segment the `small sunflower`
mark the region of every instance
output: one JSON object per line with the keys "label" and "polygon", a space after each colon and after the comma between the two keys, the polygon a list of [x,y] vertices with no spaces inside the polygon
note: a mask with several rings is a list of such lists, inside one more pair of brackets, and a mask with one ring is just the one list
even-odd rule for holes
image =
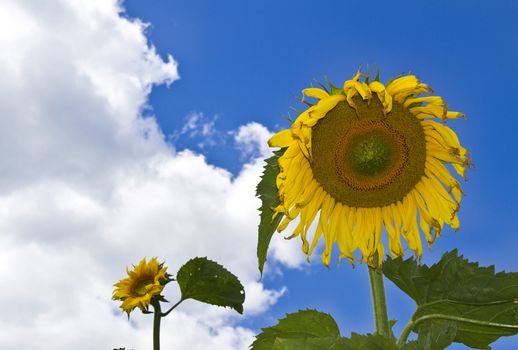
{"label": "small sunflower", "polygon": [[[290,128],[277,133],[269,141],[270,147],[280,147],[285,151],[278,160],[280,171],[276,179],[280,204],[273,212],[286,214],[277,230],[281,233],[297,216],[301,219],[289,238],[301,236],[303,252],[310,256],[322,235],[326,244],[322,256],[324,264],[329,265],[333,244],[337,242],[341,259],[347,257],[352,264],[356,259],[352,252],[360,249],[362,260],[373,266],[375,254],[384,257],[384,249],[381,238],[383,228],[387,231],[389,249],[392,256],[402,256],[404,252],[400,237],[404,237],[410,249],[419,257],[422,253],[421,230],[430,246],[439,235],[445,223],[457,231],[459,227],[458,212],[462,195],[460,182],[450,174],[448,164],[462,178],[470,164],[469,153],[460,143],[453,130],[434,119],[445,121],[462,117],[463,113],[450,111],[442,97],[425,95],[433,90],[412,75],[402,76],[384,85],[375,78],[372,82],[359,71],[352,79],[346,81],[341,89],[330,84],[330,89],[310,88],[303,90],[303,96],[313,97],[318,101],[299,115]],[[307,239],[308,232],[314,220],[318,221],[311,245]]]}
{"label": "small sunflower", "polygon": [[169,276],[166,272],[167,268],[157,262],[157,258],[153,257],[147,264],[146,258],[142,259],[138,265],[131,271],[126,268],[127,273],[129,277],[121,280],[114,285],[116,288],[113,293],[112,300],[122,300],[121,309],[128,314],[137,306],[143,311],[147,311],[152,298],[159,295],[163,289],[165,284],[169,281]]}

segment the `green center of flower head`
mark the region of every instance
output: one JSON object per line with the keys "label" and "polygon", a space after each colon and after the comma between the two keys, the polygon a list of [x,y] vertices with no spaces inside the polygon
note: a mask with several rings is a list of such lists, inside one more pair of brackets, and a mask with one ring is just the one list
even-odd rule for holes
{"label": "green center of flower head", "polygon": [[139,295],[145,295],[148,291],[149,290],[145,287],[148,285],[154,282],[151,280],[143,280],[145,281],[141,281],[135,286],[134,291]]}
{"label": "green center of flower head", "polygon": [[392,182],[400,173],[408,158],[407,146],[403,137],[387,123],[381,120],[367,120],[356,123],[342,134],[334,147],[334,155],[335,171],[339,178],[351,187],[360,190],[368,190],[385,187]]}
{"label": "green center of flower head", "polygon": [[392,157],[394,153],[390,141],[380,133],[373,132],[366,135],[362,135],[352,140],[348,156],[346,160],[349,164],[350,168],[364,176],[374,176],[379,174],[388,169],[391,164]]}

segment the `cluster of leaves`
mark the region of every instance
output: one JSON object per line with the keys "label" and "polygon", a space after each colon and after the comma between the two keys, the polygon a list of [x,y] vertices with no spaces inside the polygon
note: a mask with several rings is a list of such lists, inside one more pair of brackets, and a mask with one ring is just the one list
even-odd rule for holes
{"label": "cluster of leaves", "polygon": [[458,342],[473,348],[482,349],[490,349],[489,344],[493,342],[502,336],[509,336],[518,333],[518,306],[515,301],[518,297],[518,273],[495,272],[494,266],[482,267],[465,259],[455,251],[444,254],[439,262],[429,267],[425,265],[418,265],[414,259],[388,259],[383,265],[383,274],[416,302],[417,307],[410,324],[413,331],[419,334],[426,332],[432,327],[442,327],[442,334],[447,333],[449,337],[444,337],[444,343]]}
{"label": "cluster of leaves", "polygon": [[[416,302],[416,309],[410,321],[397,342],[394,336],[387,338],[375,334],[361,335],[353,333],[349,338],[341,336],[336,323],[330,315],[314,310],[306,310],[288,315],[275,326],[263,329],[252,345],[252,350],[347,350],[351,349],[382,350],[437,350],[444,349],[455,342],[477,349],[491,349],[489,345],[500,337],[518,334],[518,306],[515,302],[518,298],[518,273],[495,272],[494,267],[481,267],[476,263],[471,263],[458,254],[456,250],[445,254],[439,262],[431,266],[419,265],[415,259],[387,259],[383,265],[383,274]],[[410,331],[417,334],[417,340],[406,341]]]}

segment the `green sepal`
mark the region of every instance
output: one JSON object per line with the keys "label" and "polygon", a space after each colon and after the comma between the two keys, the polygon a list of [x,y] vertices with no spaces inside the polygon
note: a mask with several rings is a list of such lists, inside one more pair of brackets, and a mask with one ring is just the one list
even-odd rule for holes
{"label": "green sepal", "polygon": [[[315,105],[315,103],[312,103],[305,100],[304,95],[300,96],[302,97],[295,96],[295,99],[299,102],[304,104],[309,107],[311,107]],[[300,112],[299,114],[301,114]]]}
{"label": "green sepal", "polygon": [[305,111],[303,111],[299,109],[294,107],[290,107],[290,109],[291,109],[296,112],[296,113],[300,115],[301,114],[304,112]]}
{"label": "green sepal", "polygon": [[328,93],[330,93],[330,92],[327,87],[315,78],[312,80],[317,83],[316,84],[320,86],[322,89]]}
{"label": "green sepal", "polygon": [[[160,285],[164,286],[173,281],[175,281],[175,280],[172,275],[166,272],[165,275],[165,279],[164,279],[160,281]],[[159,270],[163,268],[164,263],[163,263],[159,265]]]}
{"label": "green sepal", "polygon": [[219,306],[230,307],[242,314],[243,310],[243,304],[245,300],[245,294],[244,289],[238,278],[229,271],[219,264],[204,257],[197,257],[190,260],[180,268],[177,274],[177,281],[180,287],[181,293],[181,300],[191,299],[210,304]]}
{"label": "green sepal", "polygon": [[420,335],[424,332],[429,332],[430,327],[447,323],[453,323],[456,327],[454,342],[462,343],[472,348],[485,349],[490,349],[489,345],[500,337],[513,335],[518,333],[518,308],[515,302],[518,298],[518,273],[495,272],[494,266],[482,267],[465,259],[454,250],[445,254],[438,263],[431,266],[420,265],[412,258],[405,260],[399,258],[386,260],[383,265],[383,274],[394,283],[417,303],[417,308],[412,318],[413,326],[412,330]]}
{"label": "green sepal", "polygon": [[366,72],[364,76],[364,81],[367,85],[369,84],[370,74],[370,69],[368,65],[366,67]]}
{"label": "green sepal", "polygon": [[343,89],[335,86],[335,85],[332,84],[330,80],[326,77],[325,79],[327,84],[329,85],[329,94],[332,95],[343,95],[344,93]]}
{"label": "green sepal", "polygon": [[284,153],[286,148],[274,152],[273,156],[265,160],[266,162],[261,180],[256,187],[256,196],[260,198],[261,202],[260,213],[260,221],[258,229],[258,242],[257,247],[258,267],[262,276],[265,261],[266,263],[268,249],[272,236],[283,218],[284,214],[280,213],[273,219],[274,212],[273,209],[277,207],[280,203],[278,195],[278,190],[276,184],[276,178],[280,171],[278,160]]}
{"label": "green sepal", "polygon": [[380,72],[379,67],[380,66],[376,65],[376,74],[373,80],[374,81],[378,81],[379,83]]}
{"label": "green sepal", "polygon": [[288,112],[288,115],[287,116],[283,116],[283,119],[287,120],[288,122],[293,123],[295,119],[294,120]]}

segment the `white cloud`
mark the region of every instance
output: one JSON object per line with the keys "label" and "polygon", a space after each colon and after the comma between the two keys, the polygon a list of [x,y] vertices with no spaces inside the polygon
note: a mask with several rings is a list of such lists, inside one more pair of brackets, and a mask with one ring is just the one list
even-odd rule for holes
{"label": "white cloud", "polygon": [[87,1],[75,2],[50,0],[41,2],[27,1],[3,1],[0,22],[0,41],[4,53],[0,58],[0,102],[3,126],[0,130],[0,154],[3,170],[0,182],[0,193],[44,179],[64,178],[89,185],[94,178],[99,180],[98,186],[104,185],[114,170],[139,158],[166,151],[161,132],[152,118],[138,118],[153,83],[169,83],[178,78],[175,61],[170,57],[165,63],[147,43],[143,31],[145,26],[140,22],[126,20],[119,15],[120,8],[115,1]]}
{"label": "white cloud", "polygon": [[236,143],[245,157],[255,157],[259,156],[266,157],[270,157],[272,154],[267,142],[271,135],[268,129],[264,126],[256,122],[251,122],[245,125],[240,126],[234,136]]}
{"label": "white cloud", "polygon": [[[225,265],[243,281],[248,298],[244,310],[251,315],[263,312],[281,296],[283,291],[266,290],[258,281],[255,248],[259,201],[253,196],[263,163],[258,157],[249,162],[234,179],[226,170],[209,165],[202,156],[189,151],[177,153],[168,146],[156,121],[141,115],[152,85],[172,82],[178,78],[176,62],[170,56],[164,61],[148,43],[144,33],[146,24],[123,17],[119,3],[113,0],[58,1],[3,0],[0,15],[0,44],[4,51],[0,58],[0,157],[1,161],[0,194],[0,279],[6,288],[0,288],[0,329],[10,337],[0,337],[0,349],[109,349],[121,346],[138,349],[150,349],[151,320],[148,315],[133,314],[131,324],[117,309],[118,304],[110,300],[113,283],[124,276],[124,268],[144,257],[156,256],[165,261],[173,273],[191,256],[207,256]],[[163,322],[163,347],[186,349],[246,349],[253,338],[252,331],[236,326],[238,318],[231,310],[187,302]],[[254,123],[239,129],[239,141],[248,148],[269,136],[266,128]],[[178,292],[171,285],[166,296],[173,301]],[[201,133],[211,134],[215,127],[201,127]]]}
{"label": "white cloud", "polygon": [[191,112],[186,116],[184,124],[181,129],[172,133],[169,137],[173,143],[186,138],[187,138],[191,144],[193,141],[197,140],[197,145],[199,149],[204,149],[208,147],[221,146],[226,144],[227,135],[216,128],[216,122],[219,116],[215,115],[210,118],[206,116],[201,112]]}

